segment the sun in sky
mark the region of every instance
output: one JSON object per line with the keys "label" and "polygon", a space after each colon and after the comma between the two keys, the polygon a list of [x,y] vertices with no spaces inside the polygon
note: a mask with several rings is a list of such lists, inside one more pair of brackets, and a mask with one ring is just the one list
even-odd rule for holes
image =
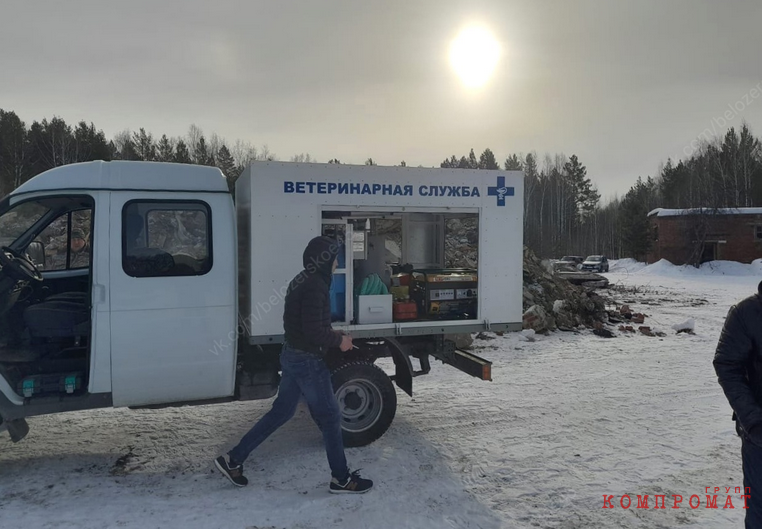
{"label": "sun in sky", "polygon": [[501,55],[500,45],[489,30],[481,26],[470,26],[463,29],[452,42],[450,48],[450,63],[456,73],[467,88],[478,88],[484,86],[492,76]]}

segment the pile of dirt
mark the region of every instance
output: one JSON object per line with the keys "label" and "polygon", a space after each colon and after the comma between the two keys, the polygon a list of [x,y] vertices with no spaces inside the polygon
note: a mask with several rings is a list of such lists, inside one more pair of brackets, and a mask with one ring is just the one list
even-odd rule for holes
{"label": "pile of dirt", "polygon": [[537,332],[544,332],[556,330],[572,330],[579,327],[595,327],[596,323],[607,322],[608,318],[603,298],[595,292],[594,288],[573,285],[568,281],[556,276],[548,270],[529,248],[524,247],[523,282],[523,325],[525,329],[532,329]]}

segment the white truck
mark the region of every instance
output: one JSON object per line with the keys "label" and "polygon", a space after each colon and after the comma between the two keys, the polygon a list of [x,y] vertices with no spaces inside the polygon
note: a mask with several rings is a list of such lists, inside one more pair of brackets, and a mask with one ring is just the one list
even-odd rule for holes
{"label": "white truck", "polygon": [[[429,372],[432,357],[483,380],[491,380],[491,363],[456,347],[452,334],[522,329],[522,263],[523,175],[517,172],[261,162],[252,164],[237,181],[233,197],[220,170],[210,167],[150,162],[100,161],[58,167],[32,178],[0,202],[0,426],[17,442],[28,433],[26,418],[44,414],[109,407],[149,408],[268,398],[278,392],[279,354],[283,341],[282,308],[288,282],[302,269],[302,252],[308,240],[323,233],[341,239],[343,247],[331,291],[333,327],[351,333],[357,347],[348,353],[331,352],[327,357],[341,411],[346,445],[363,446],[383,435],[394,418],[397,401],[393,383],[412,396],[412,378]],[[384,357],[393,359],[394,374],[389,376],[374,363]]]}

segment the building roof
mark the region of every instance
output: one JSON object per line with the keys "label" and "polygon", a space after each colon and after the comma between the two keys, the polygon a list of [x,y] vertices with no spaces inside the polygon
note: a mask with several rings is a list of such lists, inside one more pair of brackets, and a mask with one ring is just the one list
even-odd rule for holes
{"label": "building roof", "polygon": [[126,161],[94,161],[60,166],[35,176],[14,190],[11,195],[41,191],[106,189],[107,190],[124,190],[228,192],[228,187],[223,174],[218,168],[198,165],[152,162]]}
{"label": "building roof", "polygon": [[654,216],[661,217],[679,216],[705,214],[710,215],[762,215],[762,208],[721,208],[717,209],[711,208],[673,209],[657,208],[648,213],[648,217]]}

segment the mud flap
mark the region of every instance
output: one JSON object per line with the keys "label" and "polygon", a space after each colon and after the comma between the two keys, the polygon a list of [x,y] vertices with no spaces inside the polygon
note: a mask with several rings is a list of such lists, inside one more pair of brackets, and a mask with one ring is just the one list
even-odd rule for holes
{"label": "mud flap", "polygon": [[404,352],[400,343],[394,339],[390,338],[386,338],[385,340],[392,355],[396,370],[393,379],[396,385],[406,393],[412,397],[412,388],[413,370],[411,361],[408,355]]}
{"label": "mud flap", "polygon": [[29,431],[29,427],[25,419],[22,418],[3,422],[2,427],[7,429],[12,441],[16,443],[20,441],[27,435]]}

